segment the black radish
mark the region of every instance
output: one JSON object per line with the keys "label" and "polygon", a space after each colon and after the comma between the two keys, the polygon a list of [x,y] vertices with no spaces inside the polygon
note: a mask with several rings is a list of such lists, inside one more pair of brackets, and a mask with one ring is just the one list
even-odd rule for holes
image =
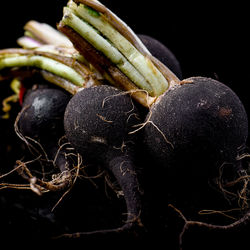
{"label": "black radish", "polygon": [[110,171],[117,181],[124,195],[127,209],[127,219],[124,225],[116,229],[95,231],[92,233],[97,233],[118,232],[125,231],[141,224],[140,220],[141,206],[141,192],[138,179],[138,171],[134,165],[133,158],[133,151],[136,135],[133,134],[134,128],[133,126],[140,123],[136,107],[129,95],[111,86],[103,85],[87,88],[82,90],[73,96],[66,108],[64,119],[64,124],[66,136],[71,144],[82,157],[84,162],[88,162],[100,164]]}
{"label": "black radish", "polygon": [[[44,85],[38,86],[34,84],[33,89],[27,91],[25,95],[21,110],[16,120],[16,131],[19,136],[27,145],[31,150],[33,154],[37,154],[45,155],[47,161],[54,160],[54,164],[60,172],[65,172],[65,176],[68,176],[69,172],[67,171],[68,163],[62,150],[59,150],[59,139],[64,136],[63,120],[64,112],[70,98],[70,95],[60,89],[47,87]],[[65,182],[61,187],[67,186]],[[69,179],[65,180],[68,184]]]}
{"label": "black radish", "polygon": [[238,96],[228,87],[224,84],[212,79],[203,77],[193,77],[185,80],[186,84],[180,84],[160,97],[158,101],[151,108],[147,118],[150,122],[145,126],[145,142],[153,157],[160,161],[163,164],[177,161],[184,156],[197,157],[205,156],[224,161],[234,161],[241,147],[245,146],[248,134],[248,121],[246,112]]}

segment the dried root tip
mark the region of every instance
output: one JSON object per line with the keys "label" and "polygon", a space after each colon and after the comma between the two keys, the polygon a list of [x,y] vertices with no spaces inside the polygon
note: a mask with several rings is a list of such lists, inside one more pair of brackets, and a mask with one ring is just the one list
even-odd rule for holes
{"label": "dried root tip", "polygon": [[98,239],[102,238],[115,237],[121,237],[127,238],[130,234],[132,238],[132,234],[136,232],[138,235],[138,232],[142,232],[144,229],[139,218],[137,218],[132,222],[128,222],[122,226],[117,228],[111,229],[96,230],[92,231],[85,232],[67,233],[57,236],[53,237],[54,239],[71,238],[83,238],[88,239],[92,238],[92,237],[96,239],[98,236]]}
{"label": "dried root tip", "polygon": [[32,174],[28,168],[25,163],[18,160],[17,163],[18,164],[17,171],[23,178],[28,180],[30,184],[30,187],[32,191],[39,195],[43,195],[41,194],[48,191],[60,191],[70,186],[72,182],[72,177],[70,171],[65,171],[61,173],[53,179],[50,181],[44,181],[32,175]]}

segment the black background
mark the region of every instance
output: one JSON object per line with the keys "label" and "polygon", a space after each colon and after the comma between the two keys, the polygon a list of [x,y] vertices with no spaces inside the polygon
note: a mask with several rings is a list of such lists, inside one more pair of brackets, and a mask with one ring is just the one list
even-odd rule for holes
{"label": "black background", "polygon": [[[217,1],[214,3],[211,1],[197,3],[190,1],[156,1],[142,1],[128,0],[124,1],[114,0],[103,1],[107,6],[130,26],[136,33],[149,35],[163,42],[175,55],[179,61],[182,68],[184,78],[195,76],[203,76],[215,78],[232,88],[241,99],[245,107],[248,114],[250,114],[250,101],[248,92],[249,82],[249,36],[248,32],[249,28],[247,20],[248,16],[247,13],[248,6],[230,1],[223,5]],[[54,0],[32,1],[28,0],[18,1],[1,1],[0,10],[0,26],[1,30],[0,41],[0,48],[16,47],[16,39],[23,35],[23,27],[26,22],[32,19],[50,24],[55,27],[62,17],[62,10],[67,0]]]}

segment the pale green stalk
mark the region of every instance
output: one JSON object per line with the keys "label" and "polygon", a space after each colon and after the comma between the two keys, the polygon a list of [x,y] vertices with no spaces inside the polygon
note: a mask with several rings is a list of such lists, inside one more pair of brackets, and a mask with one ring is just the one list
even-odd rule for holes
{"label": "pale green stalk", "polygon": [[69,8],[78,16],[90,24],[109,40],[126,58],[141,74],[151,86],[155,95],[158,96],[166,91],[169,85],[168,81],[164,77],[158,69],[152,64],[150,60],[143,55],[122,35],[110,24],[106,20],[101,14],[94,14],[92,10],[82,4],[78,5],[71,1],[68,4]]}
{"label": "pale green stalk", "polygon": [[19,55],[17,56],[9,56],[11,57],[5,56],[6,57],[2,56],[0,58],[0,70],[7,67],[25,67],[23,66],[30,67],[36,67],[50,72],[56,75],[66,79],[78,86],[82,87],[84,82],[85,82],[85,79],[73,69],[70,67],[64,64],[47,57],[35,55]]}
{"label": "pale green stalk", "polygon": [[100,35],[98,31],[86,22],[81,19],[74,14],[72,12],[68,7],[64,7],[64,16],[62,22],[73,29],[84,38],[91,44],[99,51],[103,53],[106,56],[130,79],[140,88],[146,90],[149,94],[154,95],[152,88],[142,75],[136,69],[124,56],[118,49],[113,46],[110,42]]}

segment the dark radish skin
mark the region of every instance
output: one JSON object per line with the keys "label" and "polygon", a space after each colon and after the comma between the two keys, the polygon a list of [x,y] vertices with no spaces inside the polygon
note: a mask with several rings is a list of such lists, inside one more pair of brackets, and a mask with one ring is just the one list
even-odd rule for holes
{"label": "dark radish skin", "polygon": [[[243,105],[237,95],[228,87],[218,81],[209,78],[201,77],[193,77],[180,82],[184,84],[179,85],[165,93],[152,107],[147,117],[144,134],[146,147],[152,159],[158,162],[161,167],[165,168],[169,180],[175,192],[185,193],[189,193],[190,190],[202,193],[202,185],[206,190],[209,180],[219,177],[219,170],[223,163],[231,163],[234,167],[234,174],[242,168],[237,162],[237,157],[245,146],[248,135],[248,120],[246,112]],[[182,199],[189,199],[189,196],[181,195]]]}
{"label": "dark radish skin", "polygon": [[[32,152],[35,147],[34,154],[37,149],[41,154],[43,151],[35,146],[38,142],[41,148],[42,147],[48,158],[52,160],[56,157],[54,164],[61,172],[65,172],[65,176],[69,174],[67,170],[67,161],[62,150],[58,152],[59,147],[58,143],[60,138],[64,136],[63,118],[65,109],[70,99],[70,95],[60,89],[54,88],[49,88],[43,85],[34,85],[32,89],[27,91],[24,97],[22,108],[16,120],[17,132],[20,138],[24,140]],[[50,188],[54,191],[59,189],[52,186],[46,186],[46,188]],[[65,182],[61,187],[67,186]],[[42,181],[39,185],[43,185]]]}
{"label": "dark radish skin", "polygon": [[[202,226],[212,230],[219,225],[226,225],[225,216],[200,216],[198,212],[205,209],[224,211],[241,206],[244,202],[244,197],[242,201],[238,196],[230,196],[225,190],[237,194],[244,190],[244,175],[247,175],[243,164],[238,158],[246,146],[246,142],[248,135],[248,118],[243,105],[238,96],[227,86],[219,81],[204,77],[192,77],[182,81],[159,98],[152,106],[145,120],[143,135],[147,154],[143,153],[143,157],[148,156],[144,165],[143,182],[146,212],[143,219],[145,227],[149,228],[151,235],[165,239],[165,234],[176,243],[181,245],[182,235],[175,232],[183,232],[189,229],[183,227],[183,220],[179,221],[178,213],[198,221],[197,224],[204,220],[210,223]],[[223,185],[239,178],[243,177],[242,182],[229,188]],[[249,220],[249,211],[245,216],[239,219],[236,224]],[[223,228],[225,230],[234,228],[233,224]],[[238,219],[242,215],[238,213]]]}
{"label": "dark radish skin", "polygon": [[136,134],[130,134],[134,129],[134,125],[141,123],[138,119],[138,114],[130,96],[115,88],[105,85],[87,88],[82,90],[73,96],[66,108],[64,119],[64,124],[66,136],[71,144],[82,157],[84,162],[96,163],[106,167],[110,171],[117,181],[123,193],[127,208],[127,219],[124,225],[115,229],[100,230],[91,232],[79,233],[76,235],[84,235],[128,232],[133,228],[141,224],[140,220],[141,206],[141,193],[137,174],[138,172],[133,162],[133,150]]}
{"label": "dark radish skin", "polygon": [[151,122],[164,134],[166,138],[163,137],[156,128],[149,123],[145,129],[145,133],[146,143],[154,156],[162,163],[171,161],[177,157],[176,154],[182,154],[185,150],[197,154],[203,152],[208,154],[214,152],[216,157],[225,161],[231,161],[235,159],[237,155],[238,149],[246,144],[248,133],[248,121],[246,112],[240,100],[230,88],[223,84],[213,79],[201,77],[193,77],[185,80],[186,84],[180,85],[174,89],[167,92],[159,99],[151,109],[149,114]]}
{"label": "dark radish skin", "polygon": [[138,36],[143,43],[154,57],[155,57],[164,64],[180,79],[182,79],[182,72],[179,61],[178,61],[176,57],[170,49],[169,49],[162,43],[158,40],[150,36],[143,34],[138,34]]}
{"label": "dark radish skin", "polygon": [[35,85],[32,90],[28,91],[24,98],[22,108],[23,106],[23,110],[19,121],[19,128],[21,133],[34,139],[42,141],[51,141],[51,136],[54,138],[63,133],[63,124],[61,120],[63,117],[65,109],[67,104],[70,99],[70,96],[60,89],[48,88],[43,86],[39,87]]}

